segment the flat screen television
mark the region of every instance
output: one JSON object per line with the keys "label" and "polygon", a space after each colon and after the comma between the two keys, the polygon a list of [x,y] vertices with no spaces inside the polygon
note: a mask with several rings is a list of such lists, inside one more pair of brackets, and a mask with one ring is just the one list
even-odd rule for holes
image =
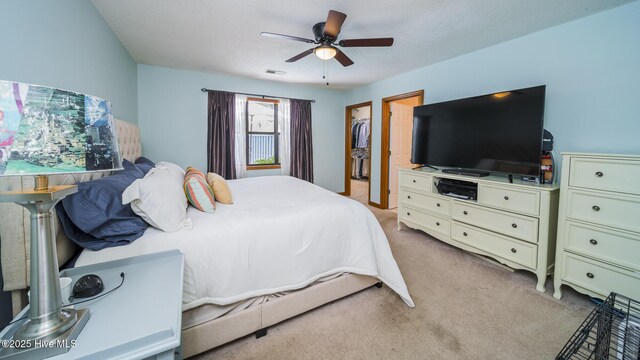
{"label": "flat screen television", "polygon": [[545,94],[545,85],[528,88],[414,107],[411,162],[418,165],[440,166],[451,172],[469,172],[482,176],[489,172],[496,172],[539,177],[543,134]]}

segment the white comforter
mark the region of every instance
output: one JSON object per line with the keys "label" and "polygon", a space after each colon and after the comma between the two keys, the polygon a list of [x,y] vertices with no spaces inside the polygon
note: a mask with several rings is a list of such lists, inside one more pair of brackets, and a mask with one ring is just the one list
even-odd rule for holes
{"label": "white comforter", "polygon": [[84,250],[75,265],[79,266],[172,249],[181,249],[185,257],[183,296],[183,311],[205,304],[226,305],[257,296],[283,291],[300,289],[325,276],[343,272],[355,273],[376,277],[398,293],[407,305],[414,306],[402,276],[391,252],[386,236],[374,215],[362,204],[307,182],[284,176],[269,176],[228,181],[235,201],[232,205],[217,204],[216,213],[204,213],[190,207],[188,214],[193,221],[194,227],[167,234],[150,226],[141,238],[126,246],[105,249],[97,252]]}

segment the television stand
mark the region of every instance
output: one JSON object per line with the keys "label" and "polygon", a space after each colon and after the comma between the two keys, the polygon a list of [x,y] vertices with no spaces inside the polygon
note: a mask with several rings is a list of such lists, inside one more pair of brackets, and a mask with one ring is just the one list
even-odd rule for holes
{"label": "television stand", "polygon": [[445,168],[441,170],[443,173],[456,174],[468,176],[481,177],[489,176],[490,174],[489,172],[480,170],[468,169],[467,169]]}
{"label": "television stand", "polygon": [[547,275],[553,271],[554,262],[558,200],[559,190],[556,184],[537,184],[524,182],[515,177],[511,184],[505,176],[492,175],[484,177],[466,176],[425,169],[418,170],[400,169],[398,176],[398,230],[402,224],[424,232],[441,241],[469,252],[489,257],[513,269],[527,270],[537,275],[536,289],[544,293]]}

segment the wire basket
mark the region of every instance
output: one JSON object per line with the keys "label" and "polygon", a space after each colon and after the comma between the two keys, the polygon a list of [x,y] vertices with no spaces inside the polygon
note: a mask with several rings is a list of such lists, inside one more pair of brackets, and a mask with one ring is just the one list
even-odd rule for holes
{"label": "wire basket", "polygon": [[612,292],[603,302],[592,311],[566,344],[556,358],[558,360],[577,359],[610,360],[608,359],[622,360],[633,359],[640,360],[640,302]]}

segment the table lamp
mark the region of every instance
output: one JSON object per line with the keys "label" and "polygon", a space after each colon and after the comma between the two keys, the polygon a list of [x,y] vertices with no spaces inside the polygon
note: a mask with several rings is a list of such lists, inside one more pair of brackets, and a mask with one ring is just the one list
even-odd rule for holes
{"label": "table lamp", "polygon": [[[0,193],[0,202],[14,202],[26,208],[30,213],[30,299],[28,319],[11,325],[16,327],[8,332],[14,341],[25,346],[0,349],[0,359],[44,358],[67,352],[71,343],[79,334],[89,318],[88,309],[63,308],[60,288],[54,229],[54,205],[66,196],[77,192],[77,185],[49,186],[49,175],[80,173],[121,169],[122,163],[117,142],[110,103],[97,97],[49,87],[0,80],[0,176],[35,176],[35,187]],[[42,346],[46,342],[55,346]]]}

